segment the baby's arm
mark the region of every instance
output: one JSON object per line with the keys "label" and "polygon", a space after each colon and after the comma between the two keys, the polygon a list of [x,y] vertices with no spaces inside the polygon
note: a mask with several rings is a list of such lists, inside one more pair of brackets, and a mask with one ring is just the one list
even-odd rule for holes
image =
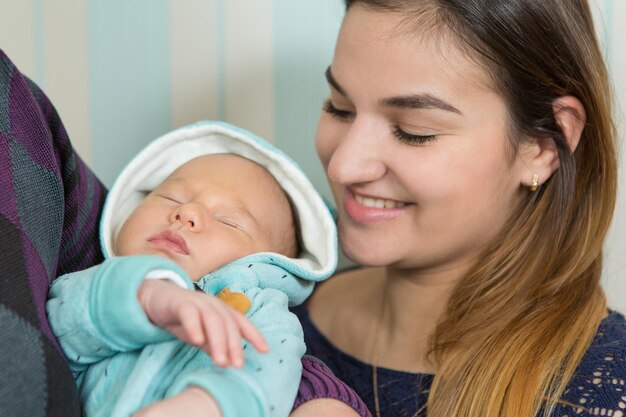
{"label": "baby's arm", "polygon": [[296,395],[301,374],[301,357],[305,350],[301,327],[297,318],[287,310],[287,298],[284,293],[271,289],[260,289],[256,287],[246,290],[233,288],[233,291],[245,293],[253,303],[247,316],[260,331],[270,347],[268,354],[260,353],[250,345],[244,343],[245,355],[245,365],[241,368],[222,368],[209,364],[201,368],[182,373],[168,391],[167,396],[174,396],[194,386],[203,387],[217,402],[224,417],[245,416],[251,417],[270,416],[287,416],[291,409]]}
{"label": "baby's arm", "polygon": [[110,259],[95,267],[62,276],[53,282],[50,290],[47,310],[51,325],[68,359],[73,372],[78,373],[91,363],[97,362],[118,352],[126,352],[138,349],[150,343],[157,343],[175,338],[171,334],[151,323],[143,311],[137,299],[137,292],[145,277],[155,270],[165,270],[174,272],[187,285],[192,289],[193,284],[186,278],[186,274],[174,263],[166,259],[153,256],[132,256]]}
{"label": "baby's arm", "polygon": [[[284,293],[276,290],[253,288],[246,289],[237,288],[251,298],[250,319],[262,331],[269,342],[271,351],[266,355],[246,343],[246,359],[243,368],[221,368],[208,361],[202,366],[184,370],[174,382],[167,393],[167,398],[141,410],[132,417],[165,417],[179,414],[184,410],[186,416],[211,417],[254,416],[287,416],[292,406],[300,378],[301,356],[305,351],[298,319],[287,310],[287,298]],[[146,287],[152,294],[140,290],[140,299],[155,297],[150,300],[142,301],[155,307],[164,305],[168,300],[160,300],[158,294],[162,291],[171,291],[169,283],[157,283],[145,282]],[[220,326],[221,316],[216,313],[217,321],[211,318],[211,308],[206,320],[199,319],[198,331],[210,339],[216,333],[212,326]],[[194,331],[183,326],[178,330],[186,334],[179,338],[191,338]],[[241,347],[242,333],[235,327],[237,345]],[[162,310],[176,311],[179,307],[166,307]],[[174,322],[178,321],[179,314],[173,314]],[[199,292],[198,296],[210,297]]]}

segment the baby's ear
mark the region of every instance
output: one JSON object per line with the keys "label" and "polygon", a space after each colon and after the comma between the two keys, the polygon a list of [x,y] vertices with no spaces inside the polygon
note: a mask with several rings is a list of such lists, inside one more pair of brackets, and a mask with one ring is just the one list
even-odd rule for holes
{"label": "baby's ear", "polygon": [[[524,161],[525,168],[522,174],[523,178],[522,183],[527,186],[531,186],[535,175],[539,177],[538,181],[538,185],[542,184],[559,168],[559,159],[558,150],[553,138],[549,137],[543,138],[536,138],[523,145],[522,154]],[[570,96],[564,96],[554,100],[552,107],[555,119],[558,124],[561,128],[571,153],[575,151],[578,145],[586,123],[586,112],[584,106],[576,97]]]}

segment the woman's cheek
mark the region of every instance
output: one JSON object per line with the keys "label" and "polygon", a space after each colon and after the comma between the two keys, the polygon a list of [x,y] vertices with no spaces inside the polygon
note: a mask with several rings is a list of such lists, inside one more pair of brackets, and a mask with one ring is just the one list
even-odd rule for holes
{"label": "woman's cheek", "polygon": [[316,139],[315,143],[317,152],[321,162],[325,169],[327,169],[330,160],[340,141],[340,130],[333,127],[333,120],[329,120],[330,116],[323,114],[320,118],[320,120],[316,134]]}

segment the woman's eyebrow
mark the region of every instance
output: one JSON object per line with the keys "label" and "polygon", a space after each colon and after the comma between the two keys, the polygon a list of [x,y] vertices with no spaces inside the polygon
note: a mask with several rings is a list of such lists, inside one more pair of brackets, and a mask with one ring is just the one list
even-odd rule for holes
{"label": "woman's eyebrow", "polygon": [[[408,109],[438,109],[455,113],[460,115],[464,114],[461,111],[444,100],[430,94],[417,94],[415,95],[411,95],[387,98],[380,101],[380,105],[387,107],[394,107]],[[348,97],[345,91],[337,81],[332,74],[330,66],[325,70],[325,76],[328,83],[330,85],[338,92],[342,95]]]}
{"label": "woman's eyebrow", "polygon": [[347,94],[346,94],[344,89],[341,87],[333,76],[331,72],[330,66],[326,69],[325,73],[325,77],[328,83],[329,84],[338,92],[342,95],[347,97]]}
{"label": "woman's eyebrow", "polygon": [[380,105],[387,107],[394,107],[406,109],[438,109],[455,113],[462,115],[462,112],[455,107],[443,100],[430,94],[414,94],[416,95],[411,95],[387,98],[380,100]]}

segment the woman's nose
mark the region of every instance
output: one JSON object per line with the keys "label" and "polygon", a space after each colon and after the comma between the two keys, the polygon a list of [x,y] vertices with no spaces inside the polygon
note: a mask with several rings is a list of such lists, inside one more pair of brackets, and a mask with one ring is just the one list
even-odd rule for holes
{"label": "woman's nose", "polygon": [[202,209],[200,205],[196,203],[186,203],[179,206],[172,214],[171,219],[170,219],[172,223],[179,222],[186,228],[193,231],[201,231],[204,225]]}
{"label": "woman's nose", "polygon": [[385,132],[370,124],[364,123],[359,123],[357,118],[339,141],[330,158],[327,169],[329,178],[332,182],[345,185],[370,182],[380,179],[385,175],[387,168],[383,158],[383,149],[385,138]]}

